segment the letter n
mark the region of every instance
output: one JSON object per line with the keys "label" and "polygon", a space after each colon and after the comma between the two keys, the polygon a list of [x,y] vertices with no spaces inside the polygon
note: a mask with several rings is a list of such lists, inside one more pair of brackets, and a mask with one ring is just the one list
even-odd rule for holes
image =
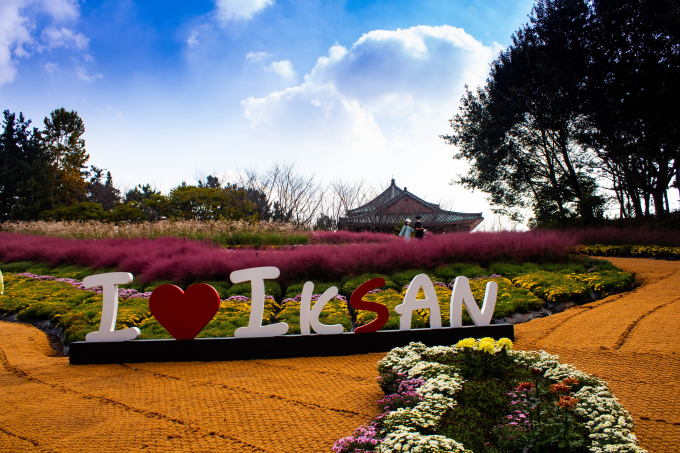
{"label": "letter n", "polygon": [[455,280],[450,303],[450,313],[451,327],[462,327],[462,305],[464,303],[467,310],[475,325],[482,326],[489,325],[494,313],[497,293],[497,283],[493,281],[487,283],[483,305],[481,312],[472,294],[468,278],[463,276],[458,276]]}

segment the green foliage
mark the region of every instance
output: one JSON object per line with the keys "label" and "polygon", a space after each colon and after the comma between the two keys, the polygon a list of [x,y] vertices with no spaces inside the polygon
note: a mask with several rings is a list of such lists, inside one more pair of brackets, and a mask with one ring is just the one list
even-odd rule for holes
{"label": "green foliage", "polygon": [[51,189],[54,193],[56,206],[68,206],[85,201],[86,191],[86,183],[83,170],[89,157],[85,149],[85,142],[82,136],[85,131],[84,123],[75,111],[66,111],[63,107],[51,112],[50,116],[44,119],[45,128],[41,133],[43,143],[50,157],[51,169]]}
{"label": "green foliage", "polygon": [[376,278],[384,278],[386,283],[381,289],[392,289],[398,291],[402,289],[392,281],[389,276],[382,274],[363,274],[358,276],[347,277],[342,280],[339,289],[340,294],[348,298],[348,301],[353,291],[367,281]]}
{"label": "green foliage", "polygon": [[49,190],[50,164],[49,156],[41,141],[40,133],[36,129],[30,130],[31,121],[24,118],[22,114],[16,115],[5,109],[3,130],[0,136],[0,221],[11,219],[16,220],[22,220],[35,219],[40,211],[51,207],[53,202],[51,190]]}
{"label": "green foliage", "polygon": [[40,218],[43,220],[65,220],[69,221],[82,220],[100,220],[105,219],[106,215],[101,204],[92,202],[81,202],[71,206],[63,206],[50,210],[46,210],[40,213]]}
{"label": "green foliage", "polygon": [[[328,289],[334,286],[339,289],[340,285],[334,282],[324,283],[316,281],[313,281],[314,285],[313,294],[322,294]],[[293,298],[298,295],[302,293],[304,283],[296,283],[289,285],[286,289],[285,298]]]}
{"label": "green foliage", "polygon": [[481,267],[477,264],[471,263],[456,263],[450,265],[439,267],[432,272],[433,276],[438,280],[448,284],[449,283],[459,276],[465,276],[471,279],[489,275],[492,273]]}
{"label": "green foliage", "polygon": [[133,204],[117,204],[106,216],[106,220],[113,222],[136,222],[149,220],[144,211]]}
{"label": "green foliage", "polygon": [[[506,413],[510,399],[507,394],[509,389],[507,384],[499,380],[482,378],[481,379],[466,381],[458,397],[459,404],[471,407],[473,407],[493,421],[494,425],[498,419]],[[487,428],[491,426],[487,425]]]}
{"label": "green foliage", "polygon": [[642,217],[648,215],[650,197],[657,215],[663,217],[668,210],[664,203],[666,192],[677,173],[677,119],[672,115],[658,115],[658,108],[665,100],[677,98],[680,75],[680,56],[674,50],[680,43],[676,30],[680,23],[674,2],[609,1],[603,2],[538,0],[527,23],[512,36],[512,43],[492,64],[486,86],[474,92],[467,90],[461,102],[461,113],[450,119],[454,134],[441,137],[460,150],[454,157],[471,163],[469,173],[455,182],[487,193],[495,212],[507,214],[520,221],[523,210],[530,209],[535,214],[529,223],[561,222],[577,216],[586,224],[601,222],[607,201],[599,191],[596,177],[600,175],[612,182],[621,217]]}
{"label": "green foliage", "polygon": [[[410,284],[414,277],[417,275],[424,273],[423,270],[414,269],[393,274],[389,279],[396,284],[400,291],[404,285]],[[437,278],[432,275],[428,275],[433,281],[437,281]]]}
{"label": "green foliage", "polygon": [[257,220],[256,206],[248,199],[245,190],[229,185],[222,188],[216,188],[189,186],[183,184],[171,190],[164,206],[160,209],[169,217],[187,220],[191,219],[200,220],[235,220],[244,219]]}
{"label": "green foliage", "polygon": [[307,234],[299,233],[286,234],[276,233],[237,231],[214,235],[210,238],[216,243],[225,246],[251,246],[257,248],[267,246],[304,245],[309,242],[309,237]]}
{"label": "green foliage", "polygon": [[[243,283],[239,283],[232,286],[226,291],[226,296],[228,297],[237,295],[241,295],[249,297],[251,296],[251,285],[248,281]],[[279,283],[275,281],[269,280],[265,280],[265,294],[273,297],[277,299],[280,299],[282,295],[282,289]]]}
{"label": "green foliage", "polygon": [[489,423],[488,418],[481,414],[479,410],[472,406],[456,406],[448,411],[441,419],[441,427],[438,434],[454,439],[465,446],[467,450],[478,452],[482,452],[486,451],[484,444],[488,436],[487,433]]}

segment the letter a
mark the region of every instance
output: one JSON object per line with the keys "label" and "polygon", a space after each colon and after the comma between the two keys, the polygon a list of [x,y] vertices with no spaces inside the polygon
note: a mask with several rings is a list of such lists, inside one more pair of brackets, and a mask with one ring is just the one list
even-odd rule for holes
{"label": "letter a", "polygon": [[314,286],[313,282],[305,282],[301,296],[300,311],[300,327],[302,335],[310,335],[310,324],[316,333],[321,334],[340,334],[345,330],[341,324],[329,325],[322,324],[319,320],[319,316],[325,305],[329,301],[338,294],[338,288],[333,286],[329,288],[320,296],[311,309],[311,300]]}
{"label": "letter a", "polygon": [[[441,317],[439,303],[435,289],[429,277],[425,274],[419,274],[413,278],[405,295],[403,303],[395,307],[395,311],[400,315],[400,330],[411,330],[412,311],[427,308],[430,310],[430,329],[441,329]],[[422,287],[425,294],[425,299],[417,299],[418,291]]]}
{"label": "letter a", "polygon": [[118,285],[131,283],[134,277],[129,273],[119,272],[93,275],[83,278],[83,287],[90,288],[99,286],[103,286],[103,298],[102,313],[99,331],[87,333],[86,338],[86,342],[103,342],[132,340],[140,336],[141,332],[139,328],[135,327],[124,329],[118,331],[114,330],[117,316],[118,302]]}
{"label": "letter a", "polygon": [[472,294],[470,287],[468,278],[464,276],[459,276],[455,280],[450,303],[450,313],[451,327],[462,327],[462,305],[464,303],[467,310],[475,325],[480,326],[489,325],[494,313],[497,293],[497,283],[493,281],[487,283],[483,305],[481,312]]}

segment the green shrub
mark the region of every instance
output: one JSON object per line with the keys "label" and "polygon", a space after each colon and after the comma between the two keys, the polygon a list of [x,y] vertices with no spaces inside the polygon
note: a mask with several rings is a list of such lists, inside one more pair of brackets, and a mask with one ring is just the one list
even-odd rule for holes
{"label": "green shrub", "polygon": [[[251,282],[244,282],[232,285],[226,292],[226,296],[228,297],[237,295],[241,295],[251,297]],[[281,286],[277,282],[269,280],[265,280],[265,295],[269,295],[277,299],[281,299],[282,291]]]}
{"label": "green shrub", "polygon": [[488,379],[478,379],[465,382],[458,398],[459,404],[473,407],[492,420],[496,420],[503,416],[508,406],[510,400],[507,394],[508,390],[507,385],[498,380]]}
{"label": "green shrub", "polygon": [[[413,269],[393,274],[389,279],[397,285],[398,290],[402,289],[404,285],[410,284],[414,277],[417,275],[425,273],[423,270]],[[428,274],[433,281],[437,281],[438,279],[432,275]]]}
{"label": "green shrub", "polygon": [[456,406],[447,411],[441,419],[438,434],[451,438],[464,445],[466,449],[476,452],[484,452],[489,422],[488,418],[479,412],[476,408],[468,406]]}
{"label": "green shrub", "polygon": [[436,268],[432,273],[437,280],[448,284],[449,283],[459,276],[465,276],[471,279],[490,275],[490,272],[476,264],[472,263],[456,263]]}
{"label": "green shrub", "polygon": [[[335,286],[336,288],[340,288],[340,284],[335,282],[325,283],[313,281],[314,285],[313,294],[321,294],[331,287]],[[302,293],[304,283],[295,283],[290,285],[286,289],[285,298],[293,298],[298,295]]]}
{"label": "green shrub", "polygon": [[41,212],[39,216],[41,220],[64,220],[68,221],[85,220],[103,220],[107,215],[101,204],[92,202],[82,202],[75,205],[66,207],[59,207],[54,209]]}
{"label": "green shrub", "polygon": [[144,211],[136,207],[129,204],[119,204],[106,214],[105,212],[105,219],[111,222],[122,222],[126,221],[131,222],[147,221],[148,218]]}
{"label": "green shrub", "polygon": [[383,274],[363,274],[358,276],[348,277],[341,281],[340,294],[344,296],[349,300],[352,292],[362,284],[369,280],[376,278],[381,278],[385,279],[386,283],[381,289],[393,289],[397,291],[401,290],[401,287],[400,287],[390,280],[390,277]]}

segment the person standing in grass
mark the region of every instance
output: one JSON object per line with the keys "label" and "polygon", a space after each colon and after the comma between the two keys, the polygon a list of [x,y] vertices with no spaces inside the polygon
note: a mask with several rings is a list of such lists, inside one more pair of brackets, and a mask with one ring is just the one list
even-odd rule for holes
{"label": "person standing in grass", "polygon": [[403,236],[406,242],[410,241],[411,237],[411,233],[412,234],[414,230],[411,226],[411,220],[407,218],[404,225],[401,230],[399,234],[400,237]]}
{"label": "person standing in grass", "polygon": [[424,236],[425,230],[421,222],[421,216],[416,216],[415,231],[415,237],[418,239],[422,240]]}

